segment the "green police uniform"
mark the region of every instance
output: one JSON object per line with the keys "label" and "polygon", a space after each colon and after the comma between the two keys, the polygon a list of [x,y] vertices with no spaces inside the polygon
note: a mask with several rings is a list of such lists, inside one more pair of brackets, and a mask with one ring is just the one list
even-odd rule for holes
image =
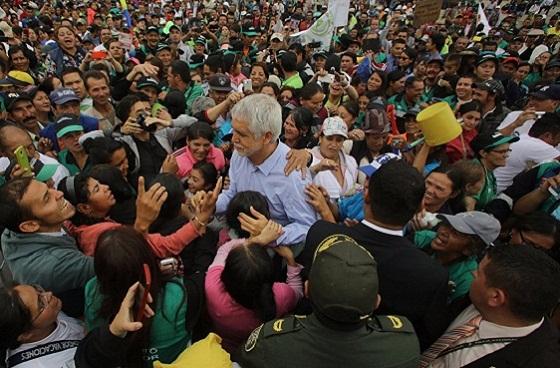
{"label": "green police uniform", "polygon": [[419,345],[412,324],[403,316],[376,316],[368,320],[366,325],[356,331],[337,331],[324,326],[313,314],[309,316],[292,316],[268,322],[254,330],[243,347],[237,360],[243,368],[264,367],[270,368],[283,367],[329,368],[333,367],[417,367],[419,360]]}
{"label": "green police uniform", "polygon": [[405,317],[395,316],[372,316],[378,297],[378,280],[376,263],[372,255],[348,236],[340,234],[334,234],[325,238],[316,249],[313,263],[310,269],[307,289],[314,313],[308,316],[290,316],[265,323],[253,331],[236,359],[244,368],[261,367],[273,368],[282,367],[328,368],[333,367],[367,367],[371,368],[392,367],[416,367],[419,361],[419,343],[411,323]]}

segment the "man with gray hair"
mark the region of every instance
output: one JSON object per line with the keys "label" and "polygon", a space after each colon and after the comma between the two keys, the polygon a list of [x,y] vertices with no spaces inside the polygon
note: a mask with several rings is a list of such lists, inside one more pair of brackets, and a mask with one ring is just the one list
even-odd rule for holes
{"label": "man with gray hair", "polygon": [[[267,198],[271,219],[281,224],[284,228],[284,232],[275,242],[279,245],[298,245],[304,242],[308,229],[317,219],[317,214],[308,203],[304,192],[306,185],[310,184],[310,178],[302,178],[298,172],[293,172],[286,176],[284,170],[287,163],[286,157],[290,148],[278,140],[281,131],[282,121],[281,107],[275,99],[263,94],[254,94],[244,98],[234,106],[231,112],[233,133],[232,141],[235,151],[232,156],[229,173],[230,187],[219,196],[216,206],[216,213],[220,214],[225,212],[230,201],[236,193],[249,190],[259,192]],[[249,227],[248,232],[252,234],[259,233],[266,224],[268,219],[252,209],[251,216],[241,215],[242,223]],[[296,256],[301,252],[303,245],[293,249]]]}

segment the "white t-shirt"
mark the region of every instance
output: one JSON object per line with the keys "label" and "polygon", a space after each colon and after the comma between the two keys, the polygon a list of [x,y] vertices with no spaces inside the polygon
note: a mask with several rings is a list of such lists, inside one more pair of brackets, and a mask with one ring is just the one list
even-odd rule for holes
{"label": "white t-shirt", "polygon": [[85,336],[85,327],[82,321],[66,316],[63,312],[60,312],[57,318],[57,326],[51,334],[42,340],[32,343],[23,344],[16,349],[7,351],[7,355],[6,362],[8,367],[27,368],[71,368],[75,367],[74,358],[77,348],[80,342]]}
{"label": "white t-shirt", "polygon": [[[498,130],[505,128],[515,121],[521,114],[523,111],[519,110],[517,111],[513,111],[508,114],[504,119],[497,129]],[[529,119],[521,126],[515,129],[513,133],[519,134],[517,135],[527,134],[535,122],[535,119]]]}
{"label": "white t-shirt", "polygon": [[[340,152],[341,165],[344,178],[344,182],[342,186],[340,185],[332,171],[328,170],[322,171],[316,174],[313,179],[314,184],[324,187],[327,191],[331,200],[337,199],[349,192],[352,191],[357,181],[358,171],[358,167],[356,161],[353,157]],[[314,162],[319,162],[322,158],[317,147],[311,150],[314,156]]]}
{"label": "white t-shirt", "polygon": [[554,147],[540,139],[532,137],[524,133],[517,142],[511,144],[510,148],[511,152],[506,162],[506,166],[495,169],[494,174],[496,178],[498,192],[501,192],[511,185],[515,176],[522,172],[530,169],[538,164],[555,159],[560,156],[560,151]]}

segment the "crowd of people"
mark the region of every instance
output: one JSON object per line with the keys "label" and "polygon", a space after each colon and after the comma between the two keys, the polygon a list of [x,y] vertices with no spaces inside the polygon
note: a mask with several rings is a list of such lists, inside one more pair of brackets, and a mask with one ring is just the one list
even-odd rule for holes
{"label": "crowd of people", "polygon": [[[337,1],[263,0],[64,1],[1,1],[0,5],[0,349],[5,356],[0,366],[13,367],[364,367],[560,367],[560,7],[553,1],[445,1],[437,21],[418,25],[415,1]],[[346,8],[349,18],[343,27],[330,24]],[[332,30],[330,42],[319,41]]]}

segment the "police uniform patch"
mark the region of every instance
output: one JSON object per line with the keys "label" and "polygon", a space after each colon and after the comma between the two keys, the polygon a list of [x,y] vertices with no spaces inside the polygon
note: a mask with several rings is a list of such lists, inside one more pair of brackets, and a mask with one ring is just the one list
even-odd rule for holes
{"label": "police uniform patch", "polygon": [[260,332],[264,324],[262,324],[254,330],[253,331],[248,338],[246,343],[245,346],[245,351],[247,352],[251,352],[249,351],[253,350],[256,345],[258,338]]}

